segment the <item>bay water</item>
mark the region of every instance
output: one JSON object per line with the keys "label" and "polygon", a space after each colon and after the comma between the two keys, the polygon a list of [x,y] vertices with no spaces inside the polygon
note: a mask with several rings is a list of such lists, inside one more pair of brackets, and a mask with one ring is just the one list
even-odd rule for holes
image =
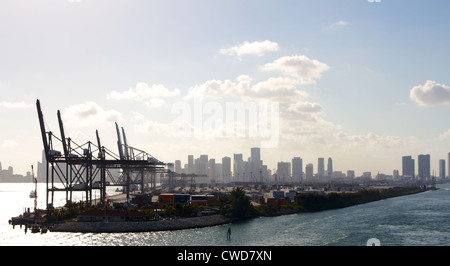
{"label": "bay water", "polygon": [[[14,184],[0,183],[0,246],[363,246],[376,239],[381,246],[450,246],[450,184],[438,185],[439,190],[388,199],[350,207],[313,213],[305,213],[274,217],[255,218],[226,225],[196,229],[156,232],[134,233],[62,233],[49,231],[45,234],[34,234],[17,226],[13,229],[8,223],[9,219],[22,213],[25,208],[33,209],[34,199],[29,198],[29,192],[34,188],[34,184]],[[38,184],[38,208],[45,208],[45,184]],[[65,193],[56,193],[55,205],[64,206]],[[226,237],[228,228],[231,228],[231,240]],[[74,199],[81,200],[83,196],[78,194]],[[114,190],[107,193],[114,194]]]}

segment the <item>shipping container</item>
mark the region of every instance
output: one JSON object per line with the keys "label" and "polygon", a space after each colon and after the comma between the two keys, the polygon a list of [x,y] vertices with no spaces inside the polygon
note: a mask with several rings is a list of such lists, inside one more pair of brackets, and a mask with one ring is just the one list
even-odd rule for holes
{"label": "shipping container", "polygon": [[191,198],[191,200],[207,200],[207,195],[192,195]]}
{"label": "shipping container", "polygon": [[191,197],[191,201],[189,201],[193,204],[196,204],[201,206],[205,206],[207,205],[208,199],[207,195],[192,195]]}
{"label": "shipping container", "polygon": [[141,207],[150,202],[151,202],[152,198],[152,195],[150,194],[137,194],[136,197],[135,203],[140,207]]}
{"label": "shipping container", "polygon": [[174,203],[175,195],[176,194],[160,194],[158,197],[159,203],[162,204],[167,204]]}
{"label": "shipping container", "polygon": [[208,204],[213,203],[214,203],[214,202],[216,199],[217,198],[213,195],[207,195],[206,198],[207,196],[207,200]]}
{"label": "shipping container", "polygon": [[285,199],[272,198],[268,198],[267,201],[268,205],[270,203],[277,204],[275,205],[279,206],[287,205],[287,200]]}
{"label": "shipping container", "polygon": [[190,195],[188,194],[175,194],[174,197],[174,203],[179,203],[183,204],[188,203],[190,199]]}

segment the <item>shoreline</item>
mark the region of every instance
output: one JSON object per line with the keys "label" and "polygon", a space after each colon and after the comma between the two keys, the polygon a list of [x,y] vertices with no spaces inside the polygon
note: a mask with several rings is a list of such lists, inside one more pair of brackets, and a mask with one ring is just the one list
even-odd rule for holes
{"label": "shoreline", "polygon": [[48,229],[52,232],[91,233],[120,233],[145,232],[180,230],[191,229],[215,226],[228,224],[241,219],[231,218],[221,215],[212,215],[208,216],[176,219],[158,221],[138,222],[70,222],[52,225],[51,229]]}
{"label": "shoreline", "polygon": [[422,193],[429,190],[423,190],[410,193],[400,193],[394,196],[386,197],[348,205],[341,205],[337,207],[328,208],[317,210],[300,210],[291,208],[282,210],[277,210],[275,213],[254,215],[238,218],[232,218],[221,215],[215,215],[196,217],[154,221],[126,222],[74,222],[58,223],[49,225],[49,231],[54,232],[83,233],[129,233],[144,232],[167,231],[171,231],[191,229],[216,226],[222,225],[253,218],[264,217],[273,217],[296,214],[307,213],[311,213],[335,209],[340,209],[357,205],[360,205],[389,198],[405,196],[414,194]]}

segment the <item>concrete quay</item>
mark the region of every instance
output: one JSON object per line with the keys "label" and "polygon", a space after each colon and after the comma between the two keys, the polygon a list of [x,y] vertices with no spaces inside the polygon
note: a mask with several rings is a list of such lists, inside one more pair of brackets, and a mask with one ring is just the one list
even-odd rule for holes
{"label": "concrete quay", "polygon": [[49,230],[52,232],[68,232],[91,233],[117,233],[140,232],[165,231],[170,230],[179,230],[197,228],[227,224],[236,220],[220,215],[213,215],[211,216],[206,216],[189,218],[142,222],[71,222],[53,225]]}

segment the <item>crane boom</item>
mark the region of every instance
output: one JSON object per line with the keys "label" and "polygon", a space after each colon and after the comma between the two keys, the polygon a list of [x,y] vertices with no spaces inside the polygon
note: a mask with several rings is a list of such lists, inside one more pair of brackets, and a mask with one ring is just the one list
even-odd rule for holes
{"label": "crane boom", "polygon": [[68,152],[66,140],[64,130],[63,123],[61,118],[61,114],[59,110],[58,109],[57,114],[60,130],[61,135],[61,139],[63,147],[64,154],[66,159],[69,157],[69,153]]}
{"label": "crane boom", "polygon": [[125,132],[123,127],[122,126],[122,131],[124,144],[125,156],[125,157],[128,161],[129,159],[128,145],[127,142]]}
{"label": "crane boom", "polygon": [[117,123],[115,123],[116,127],[117,134],[118,140],[118,147],[120,159],[124,159],[123,151],[122,148],[122,144],[120,134],[119,128]]}
{"label": "crane boom", "polygon": [[104,156],[101,144],[99,134],[97,129],[96,131],[96,139],[97,137],[98,151],[100,152],[98,152],[100,156],[99,157],[103,159],[104,157]]}
{"label": "crane boom", "polygon": [[38,100],[37,99],[36,103],[38,115],[39,120],[40,124],[41,131],[43,143],[46,158],[47,162],[49,158],[49,149],[50,151],[49,145],[47,141],[46,129],[45,128],[44,120],[41,108],[40,101]]}

